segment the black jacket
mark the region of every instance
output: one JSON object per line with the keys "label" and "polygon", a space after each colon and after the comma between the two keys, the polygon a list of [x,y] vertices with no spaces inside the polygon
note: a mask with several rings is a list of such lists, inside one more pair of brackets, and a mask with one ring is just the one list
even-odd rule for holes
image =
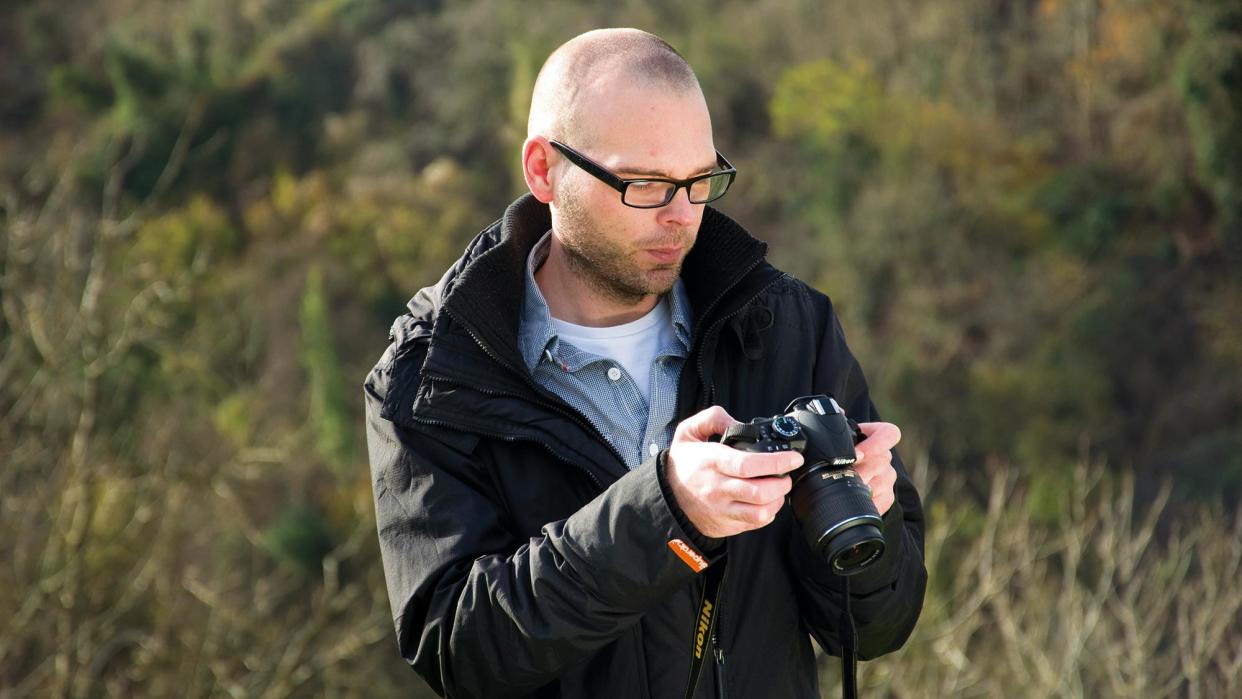
{"label": "black jacket", "polygon": [[[527,194],[509,207],[503,218],[482,232],[436,286],[421,290],[393,325],[390,345],[365,382],[368,438],[380,544],[401,654],[438,694],[453,697],[681,697],[685,687],[703,578],[669,550],[669,540],[692,542],[715,565],[728,550],[717,623],[720,662],[708,664],[696,696],[765,697],[818,697],[811,636],[830,653],[837,653],[843,582],[810,554],[787,507],[765,528],[714,542],[694,530],[666,491],[662,453],[632,471],[581,415],[530,379],[516,343],[526,255],[550,224],[548,209]],[[849,352],[828,298],[764,262],[765,246],[728,218],[709,207],[682,274],[695,316],[694,341],[679,382],[679,420],[715,403],[740,420],[776,414],[795,396],[830,392],[858,422],[878,419],[859,366]],[[896,457],[897,501],[885,517],[886,554],[850,581],[860,658],[872,658],[901,647],[919,617],[925,586],[922,508],[902,463]]]}

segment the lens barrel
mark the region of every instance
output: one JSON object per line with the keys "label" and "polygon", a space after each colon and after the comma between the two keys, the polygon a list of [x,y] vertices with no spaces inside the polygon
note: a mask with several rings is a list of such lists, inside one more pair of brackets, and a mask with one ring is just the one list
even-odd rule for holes
{"label": "lens barrel", "polygon": [[837,574],[847,576],[860,572],[880,557],[886,548],[882,533],[882,520],[872,501],[869,489],[852,469],[836,469],[821,464],[818,468],[813,466],[794,483],[790,495],[793,512],[802,526],[807,542],[815,553],[828,562]]}

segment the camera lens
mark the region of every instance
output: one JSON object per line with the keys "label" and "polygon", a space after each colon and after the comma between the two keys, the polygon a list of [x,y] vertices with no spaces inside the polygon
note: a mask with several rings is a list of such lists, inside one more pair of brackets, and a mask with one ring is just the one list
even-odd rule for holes
{"label": "camera lens", "polygon": [[878,529],[873,525],[866,525],[852,528],[841,532],[839,536],[830,543],[827,557],[834,571],[841,575],[850,575],[859,572],[881,556],[884,550],[884,541]]}
{"label": "camera lens", "polygon": [[798,481],[792,489],[791,499],[794,512],[803,529],[808,545],[840,575],[852,575],[862,571],[882,555],[885,547],[881,530],[882,521],[871,500],[869,491],[853,471],[848,469],[834,470],[821,466]]}

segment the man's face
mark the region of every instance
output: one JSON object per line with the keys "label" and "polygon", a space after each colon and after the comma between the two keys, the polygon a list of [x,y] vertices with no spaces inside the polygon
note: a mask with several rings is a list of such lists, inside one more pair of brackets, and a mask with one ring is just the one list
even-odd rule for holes
{"label": "man's face", "polygon": [[[689,203],[686,190],[679,190],[671,203],[658,209],[636,209],[623,204],[619,192],[564,160],[552,207],[554,231],[574,272],[600,293],[622,303],[635,303],[648,295],[667,293],[679,276],[683,259],[695,242],[705,205]],[[590,96],[580,114],[590,118],[589,144],[567,143],[623,179],[652,176],[681,179],[711,171],[716,163],[709,114],[698,90],[681,91],[628,84],[615,84]]]}

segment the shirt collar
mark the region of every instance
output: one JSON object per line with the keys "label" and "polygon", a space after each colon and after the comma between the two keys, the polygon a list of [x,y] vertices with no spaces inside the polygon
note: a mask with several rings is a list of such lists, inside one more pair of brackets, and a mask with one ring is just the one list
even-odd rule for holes
{"label": "shirt collar", "polygon": [[525,290],[519,327],[519,344],[527,369],[532,373],[546,351],[555,350],[557,336],[546,301],[534,278],[534,272],[547,259],[551,233],[549,229],[534,246],[527,258],[525,276]]}
{"label": "shirt collar", "polygon": [[[567,367],[571,358],[575,360],[572,364],[581,364],[585,358],[577,356],[564,357],[546,300],[535,281],[534,274],[547,258],[550,245],[551,233],[549,229],[533,247],[526,261],[525,280],[525,290],[519,327],[519,347],[528,370],[533,372],[542,359],[554,359]],[[671,314],[676,336],[681,345],[682,352],[688,354],[691,342],[692,317],[689,300],[683,282],[679,277],[668,295]]]}

